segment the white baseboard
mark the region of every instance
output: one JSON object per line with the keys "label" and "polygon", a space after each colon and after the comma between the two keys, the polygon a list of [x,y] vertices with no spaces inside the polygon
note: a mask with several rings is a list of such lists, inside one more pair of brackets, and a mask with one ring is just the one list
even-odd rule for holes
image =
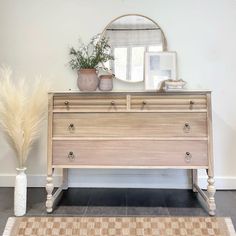
{"label": "white baseboard", "polygon": [[187,188],[191,188],[190,182],[187,176],[187,172],[174,172],[170,174],[165,173],[163,170],[158,172],[152,171],[141,171],[137,173],[139,171],[128,172],[130,171],[125,171],[121,173],[119,171],[115,171],[111,173],[103,173],[99,172],[94,175],[78,175],[75,171],[71,173],[69,184],[69,186],[74,187],[78,186],[83,187],[96,187],[119,188],[180,188],[178,189]]}
{"label": "white baseboard", "polygon": [[[236,177],[232,176],[217,176],[213,179],[215,179],[215,185],[217,190],[236,190]],[[206,188],[207,184],[207,177],[199,176],[199,186],[204,189]]]}
{"label": "white baseboard", "polygon": [[[46,183],[46,175],[27,175],[27,186],[30,187],[45,187]],[[15,181],[15,175],[0,175],[0,187],[14,187]],[[59,186],[61,182],[62,178],[61,176],[55,174],[54,179],[55,186]]]}
{"label": "white baseboard", "polygon": [[[116,188],[168,188],[183,189],[187,189],[191,188],[191,180],[186,175],[174,174],[162,175],[164,174],[143,174],[139,175],[135,174],[116,174],[112,175],[102,174],[85,174],[78,176],[74,175],[69,178],[69,187],[93,187]],[[220,190],[225,190],[227,189],[232,190],[236,189],[236,177],[232,176],[228,176],[224,177],[216,176],[215,179],[215,183],[216,189]],[[44,187],[46,183],[46,175],[27,175],[28,187]],[[0,175],[0,187],[13,187],[15,180],[15,175]],[[207,178],[204,176],[199,176],[199,186],[205,189],[207,185]],[[54,186],[56,187],[60,186],[62,179],[60,175],[55,175],[53,180],[54,182]]]}

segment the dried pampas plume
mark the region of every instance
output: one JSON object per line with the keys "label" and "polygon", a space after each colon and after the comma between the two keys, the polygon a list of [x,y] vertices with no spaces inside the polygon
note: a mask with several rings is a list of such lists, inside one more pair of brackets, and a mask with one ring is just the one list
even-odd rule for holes
{"label": "dried pampas plume", "polygon": [[35,78],[33,82],[29,84],[25,79],[21,79],[15,82],[12,77],[12,72],[9,68],[1,67],[0,70],[0,125],[3,130],[8,142],[15,152],[19,163],[20,168],[24,167],[28,156],[33,144],[35,140],[39,137],[42,123],[46,116],[47,106],[47,99],[48,85],[44,79],[40,78]]}

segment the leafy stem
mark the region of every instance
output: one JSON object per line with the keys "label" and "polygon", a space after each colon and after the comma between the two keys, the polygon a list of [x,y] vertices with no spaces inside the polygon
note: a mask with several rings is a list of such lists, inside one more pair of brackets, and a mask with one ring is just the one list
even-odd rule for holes
{"label": "leafy stem", "polygon": [[87,45],[83,44],[81,44],[79,48],[75,49],[74,47],[70,48],[69,56],[70,54],[71,58],[71,61],[70,59],[69,63],[72,69],[76,69],[78,70],[82,68],[83,69],[97,68],[99,64],[105,63],[109,60],[114,60],[114,58],[112,54],[111,55],[111,50],[110,46],[108,42],[108,38],[104,37],[100,37],[99,33],[93,37]]}

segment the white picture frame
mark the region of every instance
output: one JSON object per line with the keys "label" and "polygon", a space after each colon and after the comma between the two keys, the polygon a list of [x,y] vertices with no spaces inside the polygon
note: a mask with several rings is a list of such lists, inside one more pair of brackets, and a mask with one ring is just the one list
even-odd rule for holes
{"label": "white picture frame", "polygon": [[154,91],[159,90],[161,85],[162,81],[170,79],[172,80],[176,80],[177,76],[177,56],[176,52],[172,52],[168,51],[169,52],[145,52],[144,76],[145,90],[148,91]]}

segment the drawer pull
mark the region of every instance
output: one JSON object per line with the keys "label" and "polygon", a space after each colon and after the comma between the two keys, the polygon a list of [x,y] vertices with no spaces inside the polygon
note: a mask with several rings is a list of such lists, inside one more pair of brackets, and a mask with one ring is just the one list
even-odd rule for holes
{"label": "drawer pull", "polygon": [[184,132],[189,133],[191,128],[191,127],[189,123],[185,123],[184,126]]}
{"label": "drawer pull", "polygon": [[111,105],[114,106],[115,105],[115,101],[111,101]]}
{"label": "drawer pull", "polygon": [[148,103],[145,101],[143,101],[142,104],[145,105]]}
{"label": "drawer pull", "polygon": [[190,103],[190,109],[192,109],[194,104],[195,104],[194,101],[190,100],[189,105]]}
{"label": "drawer pull", "polygon": [[74,125],[72,122],[71,125],[70,123],[68,128],[71,130],[73,130],[75,126]]}
{"label": "drawer pull", "polygon": [[192,158],[192,154],[190,152],[186,152],[185,157],[185,161],[189,163],[190,162]]}
{"label": "drawer pull", "polygon": [[65,101],[64,104],[67,106],[69,106],[69,101]]}
{"label": "drawer pull", "polygon": [[73,152],[71,151],[70,151],[67,157],[69,158],[67,159],[74,160],[75,156]]}

